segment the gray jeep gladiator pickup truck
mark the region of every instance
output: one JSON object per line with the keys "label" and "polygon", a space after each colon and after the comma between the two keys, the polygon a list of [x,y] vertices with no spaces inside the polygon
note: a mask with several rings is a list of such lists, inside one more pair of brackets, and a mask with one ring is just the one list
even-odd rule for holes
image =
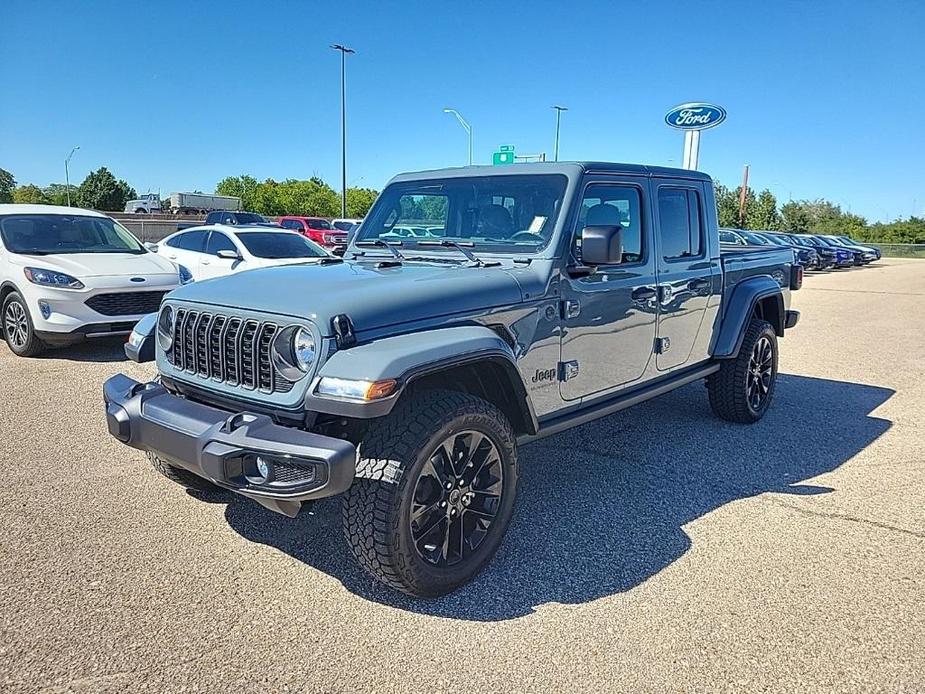
{"label": "gray jeep gladiator pickup truck", "polygon": [[788,248],[721,249],[711,178],[696,171],[607,163],[547,163],[438,170],[396,176],[382,192],[345,253],[322,264],[261,269],[179,287],[166,296],[159,311],[140,322],[125,349],[131,357],[155,359],[159,378],[147,384],[116,374],[103,387],[108,429],[121,442],[146,452],[157,471],[187,487],[215,486],[238,493],[276,512],[295,517],[305,502],[342,493],[344,534],[360,565],[388,585],[412,595],[445,594],[474,577],[496,552],[514,511],[518,447],[705,378],[712,410],[723,419],[747,424],[761,419],[772,400],[778,367],[778,341],[800,316],[789,308],[790,292],[801,285],[802,273]]}

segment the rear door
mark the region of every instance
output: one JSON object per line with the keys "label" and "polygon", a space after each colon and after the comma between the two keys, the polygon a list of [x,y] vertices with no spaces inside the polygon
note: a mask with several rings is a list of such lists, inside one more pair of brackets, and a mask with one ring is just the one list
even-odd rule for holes
{"label": "rear door", "polygon": [[190,271],[195,279],[200,279],[200,263],[207,236],[209,231],[203,229],[186,231],[174,236],[166,242],[159,252],[173,262],[183,265]]}
{"label": "rear door", "polygon": [[706,232],[712,222],[706,213],[704,184],[699,181],[653,179],[657,225],[657,263],[659,316],[656,346],[656,364],[659,371],[675,369],[702,361],[708,358],[710,322],[705,320],[709,308],[716,303],[721,292],[722,276],[718,250],[712,235]]}
{"label": "rear door", "polygon": [[[581,205],[572,224],[572,272],[566,272],[562,286],[561,318],[562,324],[560,394],[566,400],[601,394],[621,386],[628,386],[641,378],[651,358],[656,327],[655,251],[651,242],[653,221],[649,213],[648,182],[645,177],[600,176],[586,179]],[[580,261],[580,233],[585,225],[623,225],[623,262],[612,266],[584,267]]]}

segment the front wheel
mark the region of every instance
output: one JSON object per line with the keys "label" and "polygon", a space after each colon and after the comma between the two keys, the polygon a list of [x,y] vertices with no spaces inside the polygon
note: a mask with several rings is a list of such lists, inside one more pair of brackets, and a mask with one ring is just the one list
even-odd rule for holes
{"label": "front wheel", "polygon": [[766,321],[755,318],[748,325],[740,350],[735,359],[724,360],[719,371],[709,376],[707,382],[711,407],[716,415],[725,420],[740,423],[754,423],[762,418],[770,405],[775,388],[778,366],[778,350],[777,337],[772,325]]}
{"label": "front wheel", "polygon": [[446,391],[425,391],[408,396],[389,416],[371,425],[360,445],[356,480],[343,499],[344,534],[360,565],[391,588],[416,596],[436,596],[446,594],[472,579],[490,561],[499,546],[513,514],[517,479],[515,435],[506,417],[490,403],[469,394]]}
{"label": "front wheel", "polygon": [[2,333],[9,347],[16,355],[24,357],[36,356],[45,350],[46,346],[35,333],[34,326],[25,301],[19,293],[14,291],[7,296],[2,305]]}

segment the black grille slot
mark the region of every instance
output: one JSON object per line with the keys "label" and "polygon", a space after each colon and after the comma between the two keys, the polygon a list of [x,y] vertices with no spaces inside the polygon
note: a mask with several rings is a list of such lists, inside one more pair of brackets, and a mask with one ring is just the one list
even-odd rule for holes
{"label": "black grille slot", "polygon": [[143,292],[130,292],[99,294],[88,299],[85,303],[88,307],[103,315],[110,316],[136,315],[156,312],[160,306],[162,298],[167,292],[159,291],[147,291]]}
{"label": "black grille slot", "polygon": [[294,384],[281,376],[272,363],[271,354],[273,339],[281,329],[276,324],[249,319],[217,315],[179,307],[176,314],[173,345],[167,356],[170,363],[178,369],[232,385],[264,392],[289,392]]}

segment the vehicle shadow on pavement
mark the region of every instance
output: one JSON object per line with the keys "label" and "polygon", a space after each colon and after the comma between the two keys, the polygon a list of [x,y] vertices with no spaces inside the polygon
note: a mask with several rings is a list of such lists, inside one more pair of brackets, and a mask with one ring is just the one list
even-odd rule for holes
{"label": "vehicle shadow on pavement", "polygon": [[838,492],[805,481],[839,467],[883,434],[892,423],[869,414],[893,395],[892,389],[808,377],[780,375],[772,407],[764,419],[753,427],[722,422],[711,415],[703,385],[696,383],[639,406],[523,448],[520,455],[520,483],[516,516],[494,561],[474,582],[443,598],[423,600],[403,596],[380,585],[355,564],[341,532],[339,499],[326,500],[293,520],[279,516],[251,502],[225,497],[227,522],[245,538],[271,546],[341,581],[347,589],[369,600],[420,613],[477,621],[504,620],[526,615],[545,603],[578,604],[632,589],[671,564],[692,547],[683,526],[729,502],[765,493],[809,495]]}
{"label": "vehicle shadow on pavement", "polygon": [[93,339],[66,347],[50,349],[39,355],[37,359],[60,360],[83,362],[118,362],[127,360],[124,350],[125,338],[121,337],[111,338],[107,337]]}

